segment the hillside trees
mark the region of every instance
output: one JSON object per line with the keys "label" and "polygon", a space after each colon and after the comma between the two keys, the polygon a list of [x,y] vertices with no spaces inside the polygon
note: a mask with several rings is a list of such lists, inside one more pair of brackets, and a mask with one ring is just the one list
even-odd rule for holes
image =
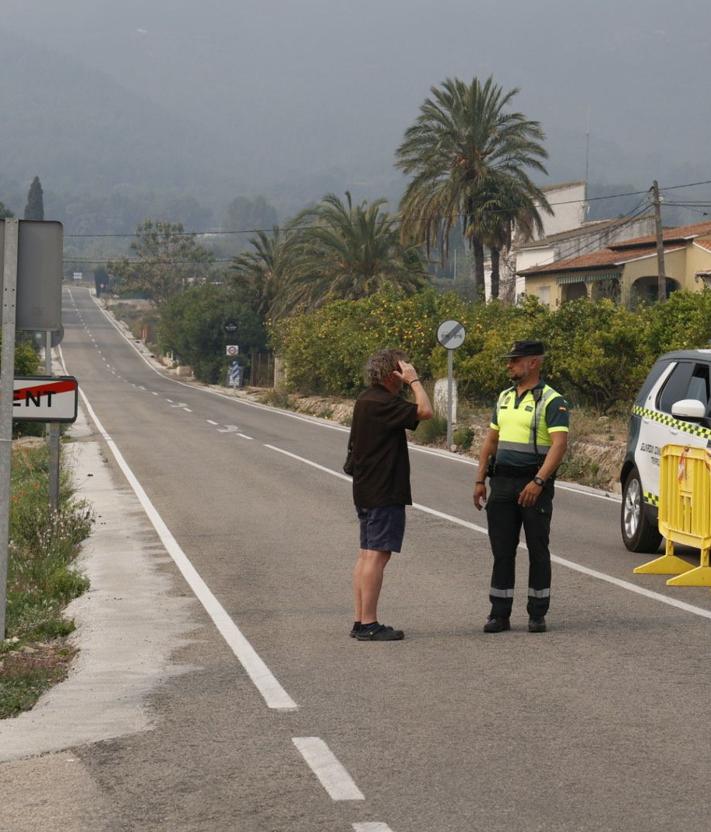
{"label": "hillside trees", "polygon": [[107,269],[118,281],[118,292],[138,292],[152,300],[160,307],[178,293],[193,284],[205,281],[208,277],[214,259],[212,254],[195,242],[194,236],[184,232],[182,224],[147,220],[138,226],[135,241],[130,244],[135,256],[131,258],[122,258],[108,263]]}
{"label": "hillside trees", "polygon": [[0,201],[0,219],[10,218],[14,217],[14,213],[10,209],[5,206],[3,202]]}

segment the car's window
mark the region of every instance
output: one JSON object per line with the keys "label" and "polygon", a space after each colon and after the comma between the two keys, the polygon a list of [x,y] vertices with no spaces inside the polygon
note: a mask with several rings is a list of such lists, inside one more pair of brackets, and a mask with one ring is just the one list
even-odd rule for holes
{"label": "car's window", "polygon": [[676,402],[687,397],[694,365],[686,362],[680,362],[675,367],[667,379],[657,398],[657,409],[663,412],[670,414],[672,405]]}
{"label": "car's window", "polygon": [[696,364],[694,369],[685,398],[691,399],[695,399],[703,403],[708,413],[709,399],[709,367],[704,364]]}

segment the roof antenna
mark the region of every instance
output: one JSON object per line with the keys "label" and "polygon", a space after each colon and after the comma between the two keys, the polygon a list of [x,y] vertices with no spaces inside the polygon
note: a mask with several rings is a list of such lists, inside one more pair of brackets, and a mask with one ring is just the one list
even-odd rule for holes
{"label": "roof antenna", "polygon": [[[591,105],[588,105],[587,119],[586,138],[585,163],[585,175],[586,197],[589,183],[589,166],[590,144]],[[586,199],[585,208],[585,215],[587,218],[590,208],[589,203]]]}

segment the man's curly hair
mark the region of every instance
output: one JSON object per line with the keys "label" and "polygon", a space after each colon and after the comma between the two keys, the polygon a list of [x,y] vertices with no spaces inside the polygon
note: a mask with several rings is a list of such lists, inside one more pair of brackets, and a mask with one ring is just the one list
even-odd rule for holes
{"label": "man's curly hair", "polygon": [[381,384],[394,370],[398,369],[398,361],[407,361],[407,356],[405,352],[399,349],[385,349],[377,352],[370,356],[367,362],[365,370],[367,381],[371,384]]}

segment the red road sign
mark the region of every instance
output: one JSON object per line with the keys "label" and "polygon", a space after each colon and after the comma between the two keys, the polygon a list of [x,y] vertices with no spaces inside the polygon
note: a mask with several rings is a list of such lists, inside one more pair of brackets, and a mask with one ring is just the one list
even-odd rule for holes
{"label": "red road sign", "polygon": [[75,422],[77,414],[78,394],[78,383],[75,377],[68,376],[29,376],[14,378],[13,410],[13,420],[51,422]]}

